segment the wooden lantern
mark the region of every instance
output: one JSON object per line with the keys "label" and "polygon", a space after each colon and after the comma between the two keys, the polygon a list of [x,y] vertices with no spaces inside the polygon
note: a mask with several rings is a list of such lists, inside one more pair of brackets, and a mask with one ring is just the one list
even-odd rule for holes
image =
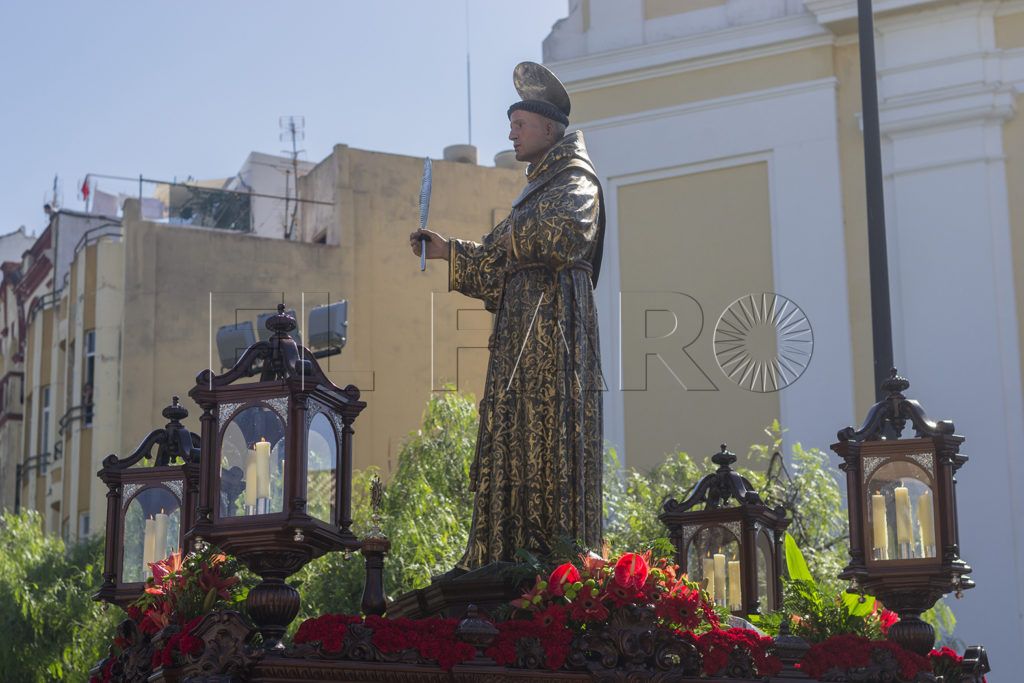
{"label": "wooden lantern", "polygon": [[[781,570],[783,534],[789,523],[784,510],[767,506],[749,482],[731,468],[737,457],[722,444],[721,450],[711,458],[719,468],[701,480],[687,499],[681,503],[673,499],[667,501],[659,518],[668,528],[675,548],[677,565],[693,579],[704,582],[707,590],[717,604],[725,606],[738,616],[757,614],[763,606],[768,610],[778,610],[781,600]],[[725,505],[731,500],[737,501],[735,506]],[[700,504],[702,509],[694,510]]]}
{"label": "wooden lantern", "polygon": [[[849,426],[838,433],[838,442],[830,447],[844,460],[839,467],[846,473],[850,529],[850,562],[840,576],[852,582],[851,590],[876,595],[888,609],[898,612],[901,620],[891,628],[887,637],[914,651],[924,655],[934,646],[934,628],[920,619],[920,615],[945,594],[974,587],[969,567],[959,556],[955,473],[969,459],[958,451],[965,438],[955,434],[952,421],[929,421],[919,403],[903,396],[911,384],[892,370],[890,378],[882,384],[886,397],[871,408],[860,430]],[[909,420],[914,431],[914,438],[900,438]]]}
{"label": "wooden lantern", "polygon": [[[281,304],[277,313],[266,321],[272,336],[249,347],[231,370],[219,376],[207,369],[199,374],[190,395],[202,409],[202,460],[200,494],[196,523],[188,536],[198,542],[210,542],[241,560],[264,580],[248,594],[247,611],[259,627],[268,648],[281,649],[280,639],[299,608],[299,594],[284,580],[312,559],[330,550],[359,550],[360,544],[351,531],[352,423],[365,406],[356,387],[338,388],[327,378],[310,352],[296,343],[289,334],[297,325]],[[242,381],[259,374],[259,381]]]}
{"label": "wooden lantern", "polygon": [[[146,580],[151,574],[149,565],[182,550],[187,532],[195,518],[199,472],[199,437],[186,429],[181,423],[189,414],[175,395],[171,404],[161,412],[169,421],[165,427],[151,432],[134,452],[122,460],[112,454],[103,460],[103,468],[96,474],[108,487],[103,583],[94,598],[124,607],[141,596]],[[158,448],[154,466],[135,467],[144,459],[151,459],[154,446]],[[180,459],[184,465],[174,465]]]}

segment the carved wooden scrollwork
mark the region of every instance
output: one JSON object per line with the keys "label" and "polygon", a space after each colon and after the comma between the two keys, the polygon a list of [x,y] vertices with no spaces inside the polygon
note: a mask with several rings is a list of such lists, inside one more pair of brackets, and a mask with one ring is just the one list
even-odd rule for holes
{"label": "carved wooden scrollwork", "polygon": [[601,627],[578,637],[573,642],[567,664],[569,669],[589,671],[596,681],[622,681],[637,680],[640,675],[645,681],[678,680],[682,677],[699,675],[701,664],[700,656],[695,647],[671,633],[655,626],[654,608],[633,606],[615,611],[608,623]]}

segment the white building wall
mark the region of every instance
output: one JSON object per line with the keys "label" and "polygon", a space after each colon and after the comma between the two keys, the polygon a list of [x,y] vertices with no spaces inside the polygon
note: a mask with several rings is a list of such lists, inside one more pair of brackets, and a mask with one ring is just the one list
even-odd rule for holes
{"label": "white building wall", "polygon": [[[295,187],[294,169],[290,158],[255,152],[251,152],[236,176],[227,184],[226,189],[241,191],[251,191],[256,195],[252,199],[253,233],[264,237],[279,238],[285,237],[285,229],[294,207]],[[315,165],[305,161],[298,161],[298,177],[305,176]],[[285,197],[290,198],[287,203]]]}
{"label": "white building wall", "polygon": [[993,17],[999,3],[973,2],[877,21],[882,133],[885,139],[886,197],[895,363],[913,384],[909,393],[940,419],[950,418],[967,439],[962,450],[972,458],[958,478],[962,557],[972,566],[977,587],[953,605],[958,617],[958,637],[987,646],[996,671],[989,681],[1015,681],[1014,672],[1024,670],[1024,532],[1024,467],[1019,461],[1024,436],[1020,357],[1002,133],[1004,121],[1014,115],[1012,86],[1004,80],[1007,70],[994,44]]}
{"label": "white building wall", "polygon": [[[958,617],[957,637],[987,645],[995,670],[989,681],[1015,681],[1024,664],[1024,469],[1019,461],[1024,435],[1019,338],[1010,245],[1008,194],[1020,188],[1007,188],[1001,127],[1015,112],[1013,99],[1024,90],[1024,50],[997,50],[994,40],[993,15],[1023,3],[1013,1],[875,0],[895,360],[899,370],[913,382],[910,392],[937,418],[954,420],[971,460],[958,477],[962,555],[972,565],[978,586],[952,605]],[[851,353],[844,274],[836,270],[847,262],[843,237],[834,84],[829,79],[584,124],[583,128],[607,191],[609,219],[604,268],[598,290],[605,368],[611,386],[618,366],[618,251],[621,238],[616,220],[615,189],[629,183],[762,158],[770,165],[774,268],[777,289],[803,306],[815,328],[815,357],[806,375],[782,392],[782,422],[805,443],[824,446],[834,440],[835,429],[862,419],[853,413]],[[768,52],[788,41],[849,41],[856,0],[729,0],[724,6],[644,21],[641,1],[590,0],[589,31],[584,32],[584,2],[570,1],[570,16],[555,26],[545,43],[545,60],[569,86],[600,87],[696,63],[712,66],[737,60],[740,50]],[[612,386],[606,397],[606,437],[621,445],[624,433],[622,399]]]}

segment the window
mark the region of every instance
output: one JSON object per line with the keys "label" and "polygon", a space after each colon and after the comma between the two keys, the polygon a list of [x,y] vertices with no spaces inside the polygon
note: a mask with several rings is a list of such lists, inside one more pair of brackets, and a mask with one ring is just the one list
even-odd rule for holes
{"label": "window", "polygon": [[91,427],[93,420],[93,387],[95,367],[95,330],[90,330],[85,333],[83,349],[84,356],[82,392],[83,422],[84,427]]}
{"label": "window", "polygon": [[77,540],[83,540],[88,537],[90,530],[90,512],[80,512],[78,519],[78,533]]}
{"label": "window", "polygon": [[73,341],[69,343],[66,359],[65,401],[64,408],[65,413],[70,410],[74,403],[73,399],[74,395],[73,388],[74,381],[75,351],[75,344]]}
{"label": "window", "polygon": [[44,454],[49,453],[49,440],[51,411],[50,390],[50,386],[46,386],[41,388],[41,406],[40,410],[39,439],[39,454]]}

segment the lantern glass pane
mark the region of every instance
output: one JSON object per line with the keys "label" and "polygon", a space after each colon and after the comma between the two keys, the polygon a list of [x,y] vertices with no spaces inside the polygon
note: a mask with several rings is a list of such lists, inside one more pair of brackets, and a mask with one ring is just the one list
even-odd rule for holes
{"label": "lantern glass pane", "polygon": [[307,511],[311,516],[333,524],[335,517],[336,484],[337,468],[337,443],[335,431],[329,419],[322,413],[318,413],[311,419],[307,440],[308,455],[307,462]]}
{"label": "lantern glass pane", "polygon": [[283,422],[274,410],[264,405],[253,405],[239,412],[224,429],[221,440],[220,517],[230,517],[283,512],[285,430]]}
{"label": "lantern glass pane", "polygon": [[739,540],[733,531],[722,526],[708,526],[700,529],[690,543],[687,556],[687,564],[690,576],[704,585],[705,589],[718,605],[727,606],[731,609],[739,611],[742,607],[742,596],[740,578]]}
{"label": "lantern glass pane", "polygon": [[767,532],[763,530],[756,535],[756,559],[758,599],[763,613],[772,609],[775,602],[775,585],[772,579],[772,573],[771,569],[774,565],[772,560],[773,554],[773,544]]}
{"label": "lantern glass pane", "polygon": [[868,555],[874,561],[909,560],[936,558],[936,518],[934,502],[933,478],[925,467],[931,463],[923,458],[925,466],[909,459],[892,459],[872,470],[865,489],[866,528]]}
{"label": "lantern glass pane", "polygon": [[172,492],[163,486],[150,486],[143,489],[130,500],[125,510],[122,545],[121,583],[132,583],[145,581],[151,574],[149,564],[165,559],[171,554],[180,551],[180,502]]}

